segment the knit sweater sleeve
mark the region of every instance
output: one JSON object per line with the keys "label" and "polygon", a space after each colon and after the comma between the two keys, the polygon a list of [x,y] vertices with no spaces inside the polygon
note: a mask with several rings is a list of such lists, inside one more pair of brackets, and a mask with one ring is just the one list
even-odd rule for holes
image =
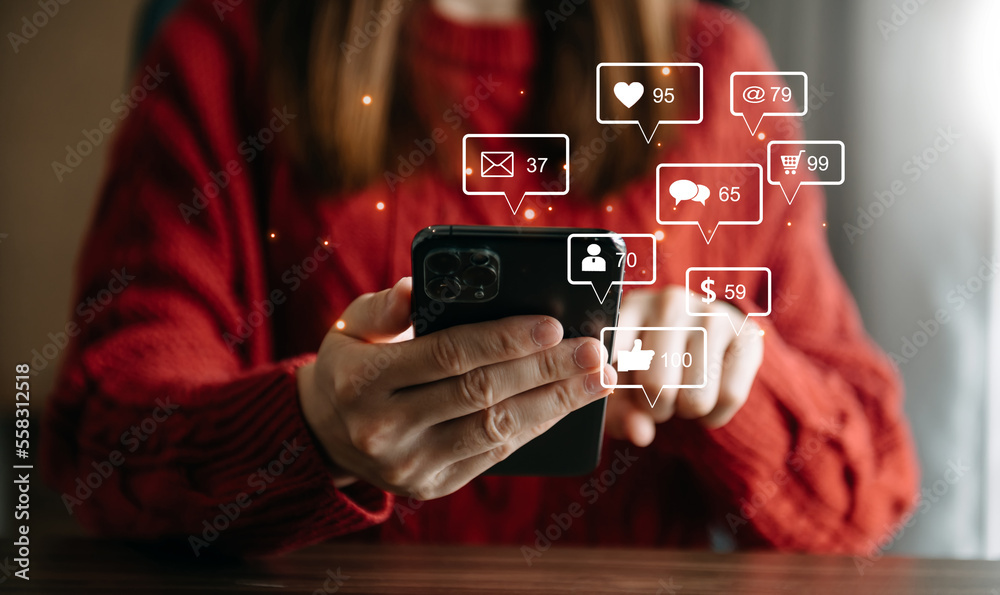
{"label": "knit sweater sleeve", "polygon": [[690,422],[673,422],[666,438],[692,465],[713,494],[721,530],[744,546],[766,546],[792,550],[857,553],[871,551],[915,503],[917,472],[913,445],[902,409],[902,385],[890,361],[866,335],[851,297],[831,259],[822,230],[823,201],[819,193],[804,187],[784,214],[769,264],[774,279],[772,315],[758,321],[764,332],[764,357],[747,402],[727,426],[708,431]]}
{"label": "knit sweater sleeve", "polygon": [[[305,424],[298,400],[295,369],[312,356],[276,362],[271,349],[272,334],[267,309],[258,307],[268,299],[262,241],[255,202],[260,192],[241,144],[255,98],[242,96],[255,61],[249,7],[217,16],[208,2],[186,4],[165,27],[133,84],[146,90],[133,94],[120,124],[96,212],[79,261],[72,339],[48,405],[43,436],[43,466],[47,481],[59,490],[69,513],[92,531],[113,537],[183,541],[199,556],[206,550],[251,553],[282,551],[370,527],[388,517],[392,497],[366,484],[337,490],[322,453]],[[272,115],[280,126],[280,108]]]}
{"label": "knit sweater sleeve", "polygon": [[[751,230],[741,250],[753,252],[757,266],[769,266],[773,278],[771,315],[754,319],[764,329],[764,357],[747,402],[727,426],[709,431],[695,423],[673,420],[657,441],[662,449],[688,460],[713,497],[720,528],[740,545],[827,552],[866,552],[874,549],[883,537],[897,530],[899,521],[916,503],[918,472],[913,444],[902,408],[903,386],[890,360],[867,336],[851,295],[840,276],[827,246],[824,195],[814,186],[802,186],[790,206],[779,189],[765,185],[765,223]],[[743,19],[738,19],[714,50],[740,61],[725,70],[777,71],[760,34]],[[800,139],[800,127],[788,118],[783,125],[767,127],[770,139]],[[750,138],[741,121],[736,121],[742,137]],[[746,154],[759,155],[759,148],[749,146]]]}

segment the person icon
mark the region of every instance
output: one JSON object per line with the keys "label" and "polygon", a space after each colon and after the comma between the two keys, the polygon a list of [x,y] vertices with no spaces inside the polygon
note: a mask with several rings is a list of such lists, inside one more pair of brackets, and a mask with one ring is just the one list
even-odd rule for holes
{"label": "person icon", "polygon": [[582,262],[582,272],[606,272],[606,262],[604,258],[598,255],[601,253],[601,248],[599,244],[595,243],[588,244],[587,251],[589,256],[584,258]]}

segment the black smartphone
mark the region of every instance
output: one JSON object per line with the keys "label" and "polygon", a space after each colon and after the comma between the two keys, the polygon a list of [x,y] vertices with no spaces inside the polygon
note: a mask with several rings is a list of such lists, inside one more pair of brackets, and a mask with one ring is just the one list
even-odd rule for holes
{"label": "black smartphone", "polygon": [[[617,326],[623,268],[618,254],[625,252],[623,240],[607,230],[596,229],[469,226],[432,226],[419,231],[412,243],[413,306],[412,317],[415,334],[421,336],[453,326],[488,321],[515,315],[549,315],[559,320],[564,328],[564,338],[588,336],[600,339],[601,328]],[[528,475],[565,476],[588,474],[599,463],[606,399],[602,399],[569,414],[549,430],[528,443],[489,470],[489,475]],[[605,346],[610,355],[614,333],[607,333]]]}

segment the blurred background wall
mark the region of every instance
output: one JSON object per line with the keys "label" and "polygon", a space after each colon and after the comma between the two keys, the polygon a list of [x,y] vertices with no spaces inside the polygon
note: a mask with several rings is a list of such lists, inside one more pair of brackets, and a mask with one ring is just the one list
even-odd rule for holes
{"label": "blurred background wall", "polygon": [[[93,131],[105,117],[118,122],[111,105],[127,88],[128,66],[136,16],[143,3],[138,0],[54,3],[59,11],[49,17],[35,0],[8,0],[0,3],[0,122],[0,360],[5,377],[10,378],[15,363],[31,361],[34,352],[43,353],[47,366],[31,380],[32,435],[37,439],[44,400],[52,385],[56,363],[47,356],[62,354],[49,333],[58,339],[70,319],[73,265],[94,201],[110,142],[107,135],[60,180],[53,171],[52,162],[66,162],[66,145],[75,146],[85,139],[83,130]],[[55,495],[46,491],[36,472],[32,486],[32,532],[78,531],[75,521],[67,515]],[[13,393],[5,391],[0,407],[0,439],[4,460],[0,468],[0,510],[10,511],[11,483],[9,459],[13,439],[11,417],[14,406]],[[0,516],[0,534],[10,535],[12,516],[6,512]],[[46,501],[53,505],[51,514],[41,512]]]}
{"label": "blurred background wall", "polygon": [[[976,281],[984,263],[997,256],[995,211],[1000,130],[996,111],[1000,58],[996,40],[1000,26],[997,4],[991,0],[733,0],[730,5],[757,23],[771,43],[779,69],[807,71],[810,78],[810,112],[805,118],[809,139],[843,139],[847,145],[847,181],[842,187],[829,187],[829,238],[837,261],[856,296],[868,329],[883,349],[900,355],[908,394],[906,407],[918,442],[929,506],[891,545],[897,553],[957,557],[1000,556],[1000,412],[990,362],[998,362],[998,327],[992,279]],[[34,431],[52,380],[58,339],[69,319],[72,266],[93,203],[109,143],[107,136],[60,181],[53,170],[53,162],[66,162],[66,145],[75,146],[106,117],[117,121],[112,104],[128,87],[128,65],[141,1],[69,2],[27,37],[24,28],[40,10],[37,0],[0,1],[0,30],[8,41],[0,50],[0,360],[5,367],[40,356],[48,365],[32,379]],[[0,509],[8,510],[9,469],[0,464]],[[941,482],[952,463],[967,469],[955,484]],[[42,520],[74,532],[74,522],[63,514]],[[0,439],[7,445],[11,424],[2,421]],[[0,515],[0,534],[9,534],[8,515]],[[0,413],[10,415],[12,401],[4,398]],[[9,33],[28,39],[12,48]],[[894,182],[906,192],[889,197]],[[948,322],[931,324],[941,310]]]}
{"label": "blurred background wall", "polygon": [[[5,364],[32,359],[34,350],[43,354],[45,345],[54,341],[48,335],[64,332],[71,308],[72,265],[91,211],[110,142],[105,134],[91,155],[82,156],[79,164],[58,179],[51,163],[67,161],[67,148],[86,140],[84,131],[99,130],[99,122],[106,117],[118,124],[118,115],[112,111],[112,104],[126,89],[127,71],[139,0],[55,3],[59,12],[48,18],[36,0],[8,0],[0,3],[0,29],[5,41],[0,47],[0,222],[0,262],[4,289],[0,294],[1,361]],[[55,365],[52,361],[32,382],[36,411],[51,386]],[[9,412],[12,402],[5,398],[0,407]],[[11,40],[10,33],[25,39],[26,44]],[[34,17],[40,11],[47,19]],[[39,28],[31,20],[46,24]]]}
{"label": "blurred background wall", "polygon": [[[1000,127],[996,101],[1000,88],[1000,5],[991,0],[824,0],[736,0],[734,10],[743,9],[769,40],[779,69],[807,71],[813,91],[805,124],[809,139],[842,139],[847,146],[847,176],[843,187],[828,187],[828,237],[837,262],[856,298],[868,330],[883,349],[900,357],[899,365],[907,388],[906,410],[916,436],[923,476],[924,501],[914,523],[893,541],[894,551],[932,556],[1000,556],[1000,453],[1000,407],[991,387],[997,330],[991,330],[995,280],[990,265],[998,266],[995,233]],[[953,484],[948,469],[967,469]]]}

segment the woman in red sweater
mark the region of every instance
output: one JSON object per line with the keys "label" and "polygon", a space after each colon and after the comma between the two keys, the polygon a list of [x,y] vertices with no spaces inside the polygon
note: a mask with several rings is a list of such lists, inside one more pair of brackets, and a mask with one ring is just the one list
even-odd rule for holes
{"label": "woman in red sweater", "polygon": [[[47,412],[43,459],[48,480],[61,491],[68,511],[98,533],[136,539],[182,540],[192,551],[279,552],[338,537],[403,541],[519,544],[528,562],[554,543],[647,546],[757,546],[835,552],[870,550],[914,503],[916,476],[913,450],[901,408],[901,386],[887,359],[869,340],[825,245],[822,195],[813,187],[802,187],[792,206],[768,188],[762,225],[726,228],[707,245],[697,229],[668,230],[659,245],[659,285],[627,293],[621,317],[634,326],[692,326],[677,298],[688,266],[768,266],[773,273],[774,311],[757,328],[737,336],[726,322],[707,324],[710,382],[703,391],[665,391],[652,409],[638,391],[620,390],[609,399],[608,432],[599,469],[584,478],[476,477],[569,411],[608,394],[597,382],[602,355],[593,339],[562,339],[560,323],[545,317],[517,317],[385,345],[408,326],[410,238],[431,224],[512,224],[504,202],[463,195],[455,172],[463,133],[568,132],[574,144],[572,193],[514,224],[609,228],[621,233],[656,233],[654,164],[762,161],[764,144],[727,110],[730,72],[774,70],[760,36],[740,17],[710,5],[645,1],[527,6],[520,2],[210,2],[188,2],[168,21],[145,60],[164,77],[122,124],[77,274],[80,296],[94,295],[121,269],[133,280],[112,302],[81,319]],[[636,129],[600,127],[593,118],[594,68],[599,61],[664,61],[699,61],[704,67],[704,122],[698,126],[662,127],[648,147]],[[358,393],[348,380],[392,348],[390,367]],[[769,140],[797,137],[795,122],[777,117],[760,128]],[[722,313],[740,304],[716,304]]]}

